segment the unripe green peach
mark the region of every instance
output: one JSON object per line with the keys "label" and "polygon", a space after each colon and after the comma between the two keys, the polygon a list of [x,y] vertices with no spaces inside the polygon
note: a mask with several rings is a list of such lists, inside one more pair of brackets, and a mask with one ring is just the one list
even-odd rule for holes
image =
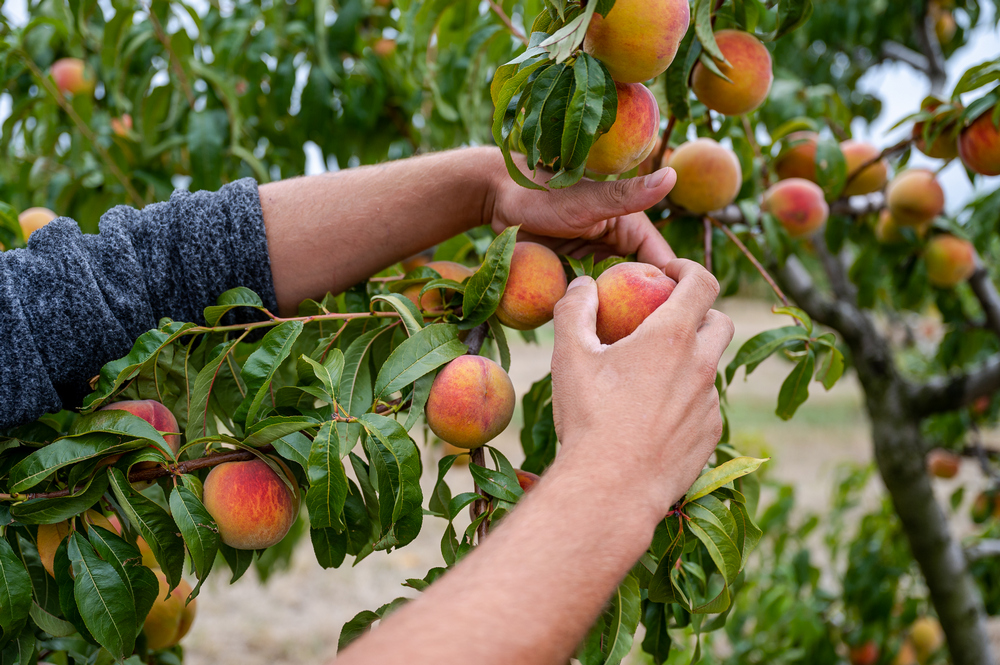
{"label": "unripe green peach", "polygon": [[910,628],[909,638],[913,645],[919,660],[925,660],[944,646],[944,633],[938,620],[931,617],[921,617],[914,621]]}
{"label": "unripe green peach", "polygon": [[862,166],[878,156],[881,151],[873,145],[852,140],[841,142],[840,147],[846,162],[848,183],[842,192],[842,196],[851,196],[867,194],[881,190],[885,185],[888,175],[888,163],[884,158],[868,166],[856,177],[854,175]]}
{"label": "unripe green peach", "polygon": [[157,597],[144,622],[143,629],[147,639],[147,645],[150,650],[159,650],[169,648],[177,644],[190,628],[196,613],[196,600],[192,600],[190,604],[185,604],[188,596],[192,590],[190,584],[183,580],[168,595],[169,585],[164,574],[156,570],[159,588]]}
{"label": "unripe green peach", "polygon": [[[454,296],[454,291],[445,290],[445,300],[442,300],[441,289],[433,289],[428,291],[421,297],[419,292],[423,289],[423,284],[416,284],[401,292],[404,296],[410,299],[418,308],[428,312],[442,312],[445,305]],[[426,264],[426,267],[433,269],[440,274],[443,279],[449,279],[461,283],[475,272],[472,269],[452,261],[434,261]]]}
{"label": "unripe green peach", "polygon": [[813,234],[824,226],[829,216],[829,207],[825,199],[823,191],[817,184],[801,178],[791,178],[780,181],[769,188],[764,195],[762,208],[773,215],[793,238],[797,238]]}
{"label": "unripe green peach", "polygon": [[19,214],[18,219],[22,229],[22,234],[25,240],[35,231],[46,225],[57,217],[56,213],[44,207],[33,207],[25,210]]}
{"label": "unripe green peach", "polygon": [[928,453],[926,459],[926,466],[930,474],[939,478],[949,479],[955,477],[958,473],[961,465],[962,457],[950,451],[938,448],[935,448]]}
{"label": "unripe green peach", "polygon": [[676,282],[654,266],[645,263],[627,262],[615,265],[603,272],[596,280],[599,301],[596,330],[598,337],[603,344],[612,344],[632,334],[648,316],[667,300],[676,286]]}
{"label": "unripe green peach", "polygon": [[774,169],[779,179],[802,178],[813,182],[817,180],[815,163],[818,140],[818,134],[810,131],[801,131],[790,134],[782,140],[784,147],[774,163]]}
{"label": "unripe green peach", "polygon": [[507,374],[496,362],[480,356],[464,355],[450,362],[440,371],[432,384],[428,398],[425,413],[427,423],[432,432],[443,440],[459,448],[472,449],[483,445],[497,436],[507,427],[513,415],[515,404],[515,394],[512,382]]}
{"label": "unripe green peach", "polygon": [[946,234],[934,236],[925,249],[924,258],[926,263],[928,278],[931,284],[940,288],[952,288],[970,277],[975,270],[975,249],[971,242]]}
{"label": "unripe green peach", "polygon": [[886,204],[897,224],[911,226],[919,226],[930,222],[943,212],[945,203],[944,192],[934,174],[927,169],[910,169],[902,172],[893,178],[886,190]]}
{"label": "unripe green peach", "polygon": [[718,68],[731,82],[719,77],[700,62],[696,63],[691,76],[691,89],[699,100],[707,107],[722,114],[732,116],[749,113],[761,106],[769,93],[773,79],[771,54],[760,40],[751,34],[740,30],[722,30],[714,34],[720,50],[728,62],[716,62]]}
{"label": "unripe green peach", "polygon": [[566,276],[558,256],[550,249],[534,242],[518,242],[515,246],[510,266],[510,273],[496,312],[497,317],[502,324],[518,330],[530,330],[538,327],[552,319],[555,305],[565,294],[567,287]]}
{"label": "unripe green peach", "polygon": [[677,183],[668,196],[671,202],[693,213],[702,214],[723,208],[734,201],[742,186],[742,171],[736,153],[709,138],[700,138],[679,146],[670,157],[669,166],[677,172]]}
{"label": "unripe green peach", "polygon": [[635,168],[647,158],[654,148],[659,133],[660,115],[659,108],[655,98],[650,90],[640,83],[623,84],[615,82],[618,98],[617,116],[609,131],[599,137],[594,143],[589,154],[586,166],[591,171],[601,174],[621,174]]}
{"label": "unripe green peach", "polygon": [[588,29],[583,46],[584,50],[601,61],[606,67],[614,80],[621,83],[637,83],[654,78],[667,69],[673,59],[689,25],[690,13],[688,0],[618,0],[606,17],[595,13]]}
{"label": "unripe green peach", "polygon": [[63,94],[70,94],[77,95],[82,94],[89,95],[93,93],[96,83],[92,73],[83,61],[77,58],[63,58],[56,61],[51,65],[50,73],[56,85]]}
{"label": "unripe green peach", "polygon": [[991,176],[1000,175],[1000,130],[993,121],[994,107],[982,114],[960,133],[958,147],[959,154],[966,167],[979,174]]}
{"label": "unripe green peach", "polygon": [[298,513],[298,498],[289,488],[281,477],[263,460],[255,459],[250,461],[228,462],[214,467],[204,482],[203,503],[216,522],[221,540],[230,547],[243,550],[257,550],[272,546],[282,540],[296,520]]}

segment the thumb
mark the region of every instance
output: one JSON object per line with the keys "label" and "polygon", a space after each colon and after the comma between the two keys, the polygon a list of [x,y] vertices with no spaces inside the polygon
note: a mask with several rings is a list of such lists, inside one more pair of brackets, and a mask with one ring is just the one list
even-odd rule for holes
{"label": "thumb", "polygon": [[598,304],[598,292],[595,280],[588,276],[581,276],[571,282],[564,297],[556,304],[554,315],[555,339],[556,350],[565,346],[599,349],[600,343],[596,331]]}
{"label": "thumb", "polygon": [[664,168],[646,176],[603,182],[583,180],[573,187],[559,191],[566,196],[566,204],[574,216],[596,222],[646,210],[658,203],[670,192],[677,180],[676,172],[670,168]]}

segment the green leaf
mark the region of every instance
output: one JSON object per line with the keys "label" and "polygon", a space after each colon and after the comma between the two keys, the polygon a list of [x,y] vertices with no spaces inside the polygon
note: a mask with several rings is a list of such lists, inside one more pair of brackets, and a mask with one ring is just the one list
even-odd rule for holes
{"label": "green leaf", "polygon": [[102,473],[90,479],[83,487],[78,486],[76,494],[67,497],[47,498],[36,498],[17,504],[11,508],[11,515],[23,524],[51,524],[63,521],[81,513],[98,501],[108,487],[107,477]]}
{"label": "green leaf", "polygon": [[308,378],[305,372],[306,368],[318,379],[332,402],[337,399],[337,392],[342,376],[345,362],[343,352],[335,348],[328,352],[324,361],[320,363],[305,355],[300,356],[300,361],[306,365],[304,369],[300,363],[299,379]]}
{"label": "green leaf", "polygon": [[515,475],[509,475],[474,464],[470,464],[469,469],[478,486],[489,495],[505,501],[516,502],[523,493]]}
{"label": "green leaf", "polygon": [[115,533],[102,528],[91,525],[88,530],[88,536],[98,555],[105,561],[112,565],[124,583],[133,599],[136,613],[136,636],[142,627],[142,623],[156,599],[159,592],[159,583],[153,571],[142,564],[141,555],[137,547],[129,543]]}
{"label": "green leaf", "polygon": [[431,386],[435,377],[435,374],[426,374],[414,383],[410,401],[410,406],[404,426],[404,429],[408,431],[413,427],[423,414],[428,399]]}
{"label": "green leaf", "polygon": [[813,332],[813,323],[811,317],[804,311],[796,307],[789,306],[787,307],[773,307],[771,312],[777,315],[788,315],[801,322],[803,325],[807,334],[811,335]]}
{"label": "green leaf", "polygon": [[243,442],[247,446],[258,448],[272,443],[278,439],[303,430],[315,427],[320,423],[315,417],[301,416],[272,416],[260,421],[250,428]]}
{"label": "green leaf", "polygon": [[230,547],[224,543],[220,542],[219,548],[233,575],[230,580],[230,584],[236,582],[246,571],[250,566],[253,560],[254,550],[240,550]]}
{"label": "green leaf", "polygon": [[813,0],[780,0],[778,4],[778,12],[776,29],[764,37],[764,41],[774,41],[804,25],[812,15],[813,9]]}
{"label": "green leaf", "polygon": [[213,391],[219,382],[222,363],[229,358],[238,341],[233,341],[221,347],[220,352],[199,371],[190,392],[190,396],[187,425],[185,434],[188,440],[194,440],[211,434],[214,430],[214,426],[209,424],[214,421],[215,417],[210,408],[210,400]]}
{"label": "green leaf", "polygon": [[763,534],[761,530],[752,520],[746,508],[743,504],[736,502],[732,502],[730,508],[737,525],[736,543],[742,555],[741,565],[741,569],[745,567],[750,555],[757,546]]}
{"label": "green leaf", "polygon": [[696,0],[692,10],[694,29],[696,35],[703,48],[712,58],[725,64],[729,64],[716,42],[711,19],[715,0]]}
{"label": "green leaf", "polygon": [[582,42],[598,4],[598,2],[592,2],[587,5],[582,14],[576,17],[539,44],[539,46],[547,50],[552,60],[557,63],[561,63],[572,55]]}
{"label": "green leaf", "polygon": [[259,310],[263,310],[264,306],[260,296],[248,288],[242,287],[236,287],[221,294],[217,299],[217,305],[205,308],[204,315],[207,325],[211,327],[217,326],[222,318],[231,310],[237,307],[249,307]]}
{"label": "green leaf", "polygon": [[310,451],[311,443],[310,439],[300,432],[297,432],[272,441],[272,444],[275,448],[276,452],[284,459],[293,461],[299,465],[304,471],[308,469],[308,458]]}
{"label": "green leaf", "polygon": [[821,381],[825,389],[828,391],[834,386],[844,373],[845,367],[845,361],[842,352],[835,347],[831,347],[829,351],[825,354],[820,368],[817,373],[817,379]]}
{"label": "green leaf", "polygon": [[777,351],[796,342],[807,342],[809,337],[802,328],[794,325],[762,332],[744,343],[726,369],[726,383],[731,384],[736,372],[740,366],[747,365],[747,375],[768,357]]}
{"label": "green leaf", "polygon": [[413,383],[423,376],[467,352],[467,347],[458,338],[458,327],[451,324],[433,324],[414,334],[396,347],[382,366],[375,381],[374,392],[376,399],[385,400],[394,393]]}
{"label": "green leaf", "polygon": [[[539,144],[544,129],[550,129],[542,120],[544,114],[549,121],[558,114],[558,130],[561,135],[565,111],[573,80],[570,67],[563,63],[559,63],[543,70],[535,79],[530,89],[530,94],[524,104],[525,116],[521,132],[521,138],[529,168],[534,168],[541,158]],[[546,113],[547,109],[556,113]]]}
{"label": "green leaf", "polygon": [[770,458],[760,459],[749,457],[739,457],[723,463],[702,473],[685,495],[685,502],[692,502],[711,493],[717,489],[732,482],[741,477],[753,472]]}
{"label": "green leaf", "polygon": [[334,422],[325,422],[317,433],[310,448],[308,468],[309,489],[305,497],[312,529],[336,528],[339,532],[343,527],[341,516],[348,491],[348,481],[340,454],[339,439]]}
{"label": "green leaf", "polygon": [[172,516],[180,530],[181,535],[185,543],[199,582],[198,588],[193,591],[192,595],[196,595],[201,585],[208,576],[215,561],[220,541],[219,530],[213,518],[197,495],[187,487],[179,485],[171,492],[169,500]]}
{"label": "green leaf", "polygon": [[[531,76],[540,68],[550,66],[551,62],[545,57],[544,52],[519,64],[515,70],[504,70],[507,65],[499,69],[491,87],[495,108],[492,131],[495,142],[501,148],[508,172],[517,184],[527,188],[545,190],[525,176],[514,163],[510,154],[510,136],[522,104],[521,95]],[[498,81],[502,83],[498,88]]]}
{"label": "green leaf", "polygon": [[47,612],[36,603],[32,603],[30,610],[30,616],[35,623],[40,629],[54,637],[67,637],[76,633],[76,628],[69,622],[63,620]]}
{"label": "green leaf", "polygon": [[665,77],[666,97],[670,114],[679,122],[687,122],[691,118],[688,83],[691,70],[697,57],[696,50],[692,48],[695,41],[694,25],[691,25],[680,43],[674,59],[667,69]]}
{"label": "green leaf", "polygon": [[31,580],[27,570],[6,539],[0,538],[0,627],[5,635],[15,633],[24,622],[29,615],[32,603],[32,589]]}
{"label": "green leaf", "polygon": [[[347,411],[347,415],[358,417],[371,407],[373,399],[371,370],[369,360],[372,346],[378,337],[386,332],[389,328],[377,328],[361,335],[349,346],[345,354],[345,365],[338,393],[341,408]],[[361,425],[357,423],[338,423],[337,428],[341,441],[341,458],[352,448],[361,430]]]}
{"label": "green leaf", "polygon": [[514,249],[519,226],[513,226],[506,229],[491,243],[484,257],[483,264],[467,281],[463,301],[463,319],[459,327],[463,329],[470,329],[486,321],[495,311],[505,288],[509,274],[510,264]]}
{"label": "green leaf", "polygon": [[697,518],[693,518],[687,521],[687,529],[704,545],[716,567],[726,580],[727,584],[731,584],[735,577],[739,574],[742,558],[732,538],[721,528],[715,523]]}
{"label": "green leaf", "polygon": [[603,649],[607,655],[604,662],[610,664],[620,663],[631,651],[634,635],[640,620],[640,592],[637,578],[631,572],[625,578],[612,597],[610,609],[605,612],[608,626],[604,643]]}
{"label": "green leaf", "polygon": [[587,54],[581,53],[573,64],[574,88],[566,109],[560,146],[562,170],[549,181],[549,185],[555,189],[575,184],[580,178],[559,178],[562,173],[574,172],[585,165],[591,148],[598,135],[598,130],[604,109],[606,84],[613,83],[600,62]]}
{"label": "green leaf", "polygon": [[500,364],[505,372],[509,372],[511,360],[510,351],[505,332],[497,317],[494,315],[488,319],[489,328],[494,340],[500,360]]}
{"label": "green leaf", "polygon": [[827,200],[832,201],[841,195],[847,182],[848,172],[846,160],[838,143],[832,139],[822,138],[817,141],[815,159],[817,183],[824,191]]}
{"label": "green leaf", "polygon": [[[290,354],[294,344],[303,330],[303,323],[299,321],[287,321],[268,331],[255,351],[251,354],[242,368],[241,375],[247,387],[247,396],[234,419],[246,421],[247,425],[255,422],[265,398],[269,393],[271,382],[279,366]],[[238,417],[245,412],[245,420]]]}
{"label": "green leaf", "polygon": [[795,367],[782,384],[779,394],[776,414],[785,421],[792,417],[799,406],[805,402],[808,397],[808,390],[809,384],[812,379],[815,366],[815,353],[811,348],[807,354]]}
{"label": "green leaf", "polygon": [[311,528],[310,537],[317,561],[323,569],[337,568],[341,565],[346,557],[346,537],[333,528]]}
{"label": "green leaf", "polygon": [[395,311],[399,314],[402,321],[409,335],[414,335],[425,325],[423,317],[418,307],[408,298],[395,293],[389,294],[381,294],[373,296],[371,300],[372,306],[376,302],[385,302]]}
{"label": "green leaf", "polygon": [[422,518],[422,491],[420,487],[421,463],[419,451],[400,424],[392,419],[374,414],[364,414],[360,419],[368,435],[365,440],[365,449],[370,461],[377,473],[379,489],[380,517],[382,540],[397,548],[407,544],[419,533]]}
{"label": "green leaf", "polygon": [[369,631],[374,622],[383,618],[410,600],[400,597],[382,606],[375,611],[362,611],[343,626],[338,643],[338,653],[342,651],[354,641]]}
{"label": "green leaf", "polygon": [[112,565],[100,559],[89,542],[77,532],[72,532],[68,540],[68,552],[73,565],[74,579],[74,595],[83,621],[99,644],[109,651],[116,660],[133,651],[137,622],[134,600],[127,585]]}

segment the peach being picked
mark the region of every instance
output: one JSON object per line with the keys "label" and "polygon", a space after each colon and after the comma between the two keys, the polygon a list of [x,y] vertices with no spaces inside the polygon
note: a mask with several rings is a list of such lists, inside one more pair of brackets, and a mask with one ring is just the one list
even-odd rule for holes
{"label": "peach being picked", "polygon": [[485,357],[474,355],[466,355],[453,360],[441,369],[431,386],[425,410],[427,424],[433,433],[441,439],[459,448],[470,449],[480,447],[500,434],[510,422],[515,408],[515,392],[510,378],[500,365]]}
{"label": "peach being picked", "polygon": [[801,131],[792,133],[783,139],[783,148],[774,163],[774,169],[779,179],[802,178],[813,182],[817,180],[815,162],[819,135],[810,131]]}
{"label": "peach being picked", "polygon": [[934,286],[945,289],[954,287],[971,277],[976,268],[975,250],[972,243],[949,234],[942,234],[935,237],[928,242],[924,255],[929,280]]}
{"label": "peach being picked", "polygon": [[617,116],[610,129],[595,141],[589,154],[586,166],[590,171],[601,174],[621,174],[637,167],[651,154],[658,136],[660,123],[660,111],[655,98],[651,91],[640,83],[616,83],[618,101]]}
{"label": "peach being picked", "polygon": [[772,185],[764,194],[762,209],[772,214],[793,238],[797,238],[813,234],[825,225],[829,215],[829,207],[825,199],[823,191],[816,183],[800,178],[789,178]]}
{"label": "peach being picked", "polygon": [[671,202],[693,213],[702,214],[723,208],[734,201],[742,186],[742,172],[739,160],[734,152],[709,138],[699,138],[679,146],[671,155],[668,165],[676,171],[677,183],[668,195]]}
{"label": "peach being picked", "polygon": [[147,639],[147,645],[150,650],[157,650],[169,648],[177,644],[188,633],[196,614],[196,600],[186,603],[187,598],[192,590],[190,584],[182,579],[176,588],[168,593],[169,585],[163,572],[156,571],[159,587],[158,594],[144,622],[143,629]]}
{"label": "peach being picked", "polygon": [[598,337],[603,344],[612,344],[630,335],[655,310],[668,299],[676,286],[676,282],[654,266],[645,263],[627,262],[617,264],[603,272],[596,280],[599,300],[596,331]]}
{"label": "peach being picked", "polygon": [[606,67],[614,80],[621,83],[637,83],[654,78],[667,69],[673,59],[689,25],[690,11],[688,0],[618,0],[606,17],[595,13],[585,36],[583,47],[586,52],[601,61]]}
{"label": "peach being picked", "polygon": [[944,192],[934,174],[927,169],[908,169],[897,175],[890,183],[886,190],[886,204],[897,224],[909,226],[920,226],[930,222],[943,212],[945,203]]}
{"label": "peach being picked", "polygon": [[962,131],[959,137],[958,151],[962,161],[969,169],[979,174],[991,176],[1000,175],[1000,129],[993,120],[995,107],[988,110],[981,115]]}
{"label": "peach being picked", "polygon": [[842,193],[843,196],[863,195],[879,191],[884,187],[888,176],[888,162],[884,159],[877,161],[864,168],[856,177],[855,174],[866,164],[877,157],[880,153],[878,148],[870,144],[852,140],[847,140],[840,144],[847,168],[847,183]]}
{"label": "peach being picked", "polygon": [[18,215],[18,220],[22,229],[22,235],[26,241],[32,233],[50,222],[57,217],[56,213],[44,207],[33,207],[25,210]]}
{"label": "peach being picked", "polygon": [[565,294],[567,287],[566,276],[558,256],[550,249],[534,242],[518,242],[515,246],[510,266],[510,271],[506,286],[496,310],[496,316],[503,325],[519,330],[529,330],[537,328],[552,319],[555,305]]}
{"label": "peach being picked", "polygon": [[96,83],[92,73],[83,61],[78,58],[61,58],[53,63],[50,68],[50,73],[58,89],[64,94],[69,93],[74,95],[81,94],[92,94]]}
{"label": "peach being picked", "polygon": [[761,106],[767,97],[773,81],[772,60],[769,51],[757,37],[744,31],[726,29],[715,33],[716,43],[728,62],[716,62],[719,69],[729,80],[719,77],[700,62],[696,63],[691,75],[691,89],[699,100],[710,109],[729,116],[743,115],[751,112]]}
{"label": "peach being picked", "polygon": [[[453,297],[455,291],[445,290],[445,299],[442,298],[440,289],[432,289],[420,296],[424,284],[416,284],[404,290],[401,294],[410,299],[420,309],[427,312],[442,312],[446,303]],[[450,261],[433,261],[425,265],[440,274],[442,278],[461,283],[475,272],[471,269],[458,263]]]}
{"label": "peach being picked", "polygon": [[204,481],[203,501],[206,508],[216,522],[221,540],[230,547],[243,550],[257,550],[272,546],[282,540],[296,520],[299,508],[297,495],[292,492],[281,477],[262,459],[247,461],[227,462],[213,468]]}

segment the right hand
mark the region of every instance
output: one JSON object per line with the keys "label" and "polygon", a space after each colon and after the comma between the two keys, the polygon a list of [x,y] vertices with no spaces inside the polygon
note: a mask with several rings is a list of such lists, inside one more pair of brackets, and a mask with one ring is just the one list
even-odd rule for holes
{"label": "right hand", "polygon": [[715,277],[697,263],[677,258],[666,265],[664,272],[678,283],[670,297],[629,336],[612,345],[602,345],[596,334],[598,295],[596,284],[590,277],[576,278],[555,310],[555,344],[552,361],[553,407],[556,431],[563,446],[557,463],[563,468],[582,471],[597,493],[628,494],[637,508],[651,511],[652,520],[660,520],[683,495],[698,476],[721,438],[722,422],[715,380],[719,360],[734,336],[731,318],[711,308],[720,290]]}

